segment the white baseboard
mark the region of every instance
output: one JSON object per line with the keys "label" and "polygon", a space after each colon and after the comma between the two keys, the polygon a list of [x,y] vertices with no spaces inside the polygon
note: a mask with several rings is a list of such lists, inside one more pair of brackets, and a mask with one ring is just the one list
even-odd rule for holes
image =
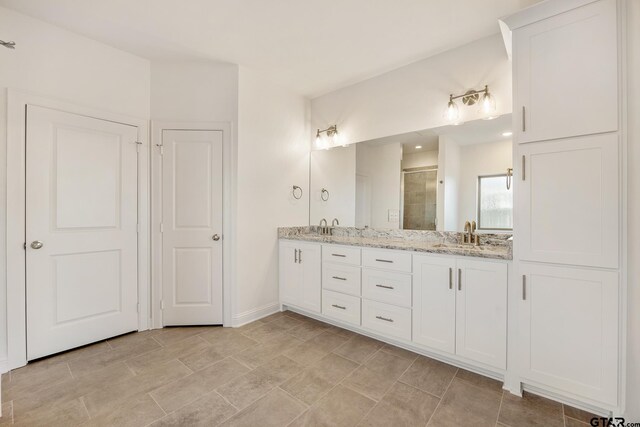
{"label": "white baseboard", "polygon": [[275,302],[269,304],[246,311],[233,316],[232,321],[232,327],[239,327],[252,322],[260,319],[272,314],[280,311],[280,306],[279,302]]}

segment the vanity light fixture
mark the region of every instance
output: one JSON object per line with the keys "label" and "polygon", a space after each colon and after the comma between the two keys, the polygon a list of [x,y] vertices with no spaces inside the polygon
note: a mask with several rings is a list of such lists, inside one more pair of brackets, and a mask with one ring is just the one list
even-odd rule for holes
{"label": "vanity light fixture", "polygon": [[503,136],[505,137],[512,136],[513,132],[512,134],[512,131],[506,131],[502,133],[502,137]]}
{"label": "vanity light fixture", "polygon": [[[338,145],[339,133],[336,125],[332,125],[326,129],[320,130],[322,129],[317,129],[316,136],[316,144],[319,148],[323,148],[327,149],[333,146]],[[323,144],[323,139],[321,134],[326,133],[328,140],[326,144]]]}
{"label": "vanity light fixture", "polygon": [[467,106],[472,106],[479,103],[480,108],[480,112],[484,115],[484,119],[489,120],[495,118],[496,103],[494,98],[488,90],[488,85],[485,85],[484,89],[478,90],[469,90],[461,95],[456,95],[450,94],[450,98],[445,111],[445,119],[451,123],[458,124],[460,117],[459,109],[455,101],[457,99],[462,98],[462,102]]}
{"label": "vanity light fixture", "polygon": [[421,145],[417,145],[416,147],[415,145],[415,149],[422,149],[422,146]]}
{"label": "vanity light fixture", "polygon": [[5,41],[0,40],[0,45],[5,47],[9,49],[15,49],[16,43],[12,41],[5,42]]}

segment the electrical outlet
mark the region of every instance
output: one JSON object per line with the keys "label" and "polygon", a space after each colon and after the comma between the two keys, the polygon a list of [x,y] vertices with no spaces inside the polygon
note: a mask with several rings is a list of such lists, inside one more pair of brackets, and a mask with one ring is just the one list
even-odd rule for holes
{"label": "electrical outlet", "polygon": [[389,209],[388,212],[388,222],[398,222],[399,220],[399,210],[395,209]]}

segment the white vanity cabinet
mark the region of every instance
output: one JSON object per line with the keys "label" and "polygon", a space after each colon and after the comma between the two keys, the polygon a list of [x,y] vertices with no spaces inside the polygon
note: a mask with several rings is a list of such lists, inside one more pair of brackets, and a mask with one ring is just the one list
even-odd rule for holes
{"label": "white vanity cabinet", "polygon": [[[513,110],[516,140],[521,143],[614,131],[618,129],[618,65],[616,0],[602,0],[589,3],[575,9],[543,19],[530,18],[534,22],[513,31],[514,99]],[[514,19],[512,25],[519,25],[518,19]]]}
{"label": "white vanity cabinet", "polygon": [[319,314],[321,310],[321,248],[319,244],[296,241],[281,240],[279,244],[279,286],[281,303],[288,304]]}
{"label": "white vanity cabinet", "polygon": [[413,328],[413,341],[417,343],[500,369],[506,369],[507,301],[507,264],[503,262],[425,255],[413,255],[414,281]]}

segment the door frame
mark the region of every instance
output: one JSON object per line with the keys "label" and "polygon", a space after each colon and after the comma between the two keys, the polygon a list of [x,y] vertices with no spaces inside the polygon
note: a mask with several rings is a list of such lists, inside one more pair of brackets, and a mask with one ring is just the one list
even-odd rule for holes
{"label": "door frame", "polygon": [[234,167],[232,146],[233,136],[233,127],[231,122],[187,122],[165,121],[151,121],[151,259],[151,328],[163,328],[161,303],[162,297],[162,270],[163,266],[162,253],[162,234],[160,230],[162,219],[162,158],[158,146],[162,141],[162,134],[163,130],[221,131],[223,135],[223,206],[222,219],[223,293],[222,307],[223,311],[223,327],[232,327],[233,300],[232,295],[233,271],[233,254],[234,230],[233,223],[234,197],[233,187]]}
{"label": "door frame", "polygon": [[15,90],[7,89],[7,140],[6,155],[7,175],[6,200],[7,204],[6,217],[6,257],[7,321],[7,360],[3,370],[10,370],[27,364],[26,279],[26,253],[24,249],[26,228],[25,213],[26,187],[25,183],[26,163],[26,105],[37,106],[137,127],[138,131],[138,141],[142,143],[138,158],[138,222],[139,226],[137,256],[138,260],[138,330],[145,330],[149,328],[149,250],[150,246],[149,225],[149,207],[150,201],[148,120],[105,111]]}

